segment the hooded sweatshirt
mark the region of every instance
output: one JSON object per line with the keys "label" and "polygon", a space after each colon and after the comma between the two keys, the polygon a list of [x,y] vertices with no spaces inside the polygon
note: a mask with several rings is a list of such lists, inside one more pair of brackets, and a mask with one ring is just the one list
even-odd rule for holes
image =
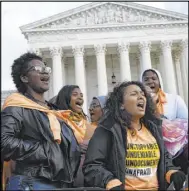
{"label": "hooded sweatshirt", "polygon": [[[164,116],[168,118],[169,120],[173,120],[177,118],[182,119],[188,119],[188,109],[184,101],[179,95],[173,94],[165,93],[166,97],[166,104],[165,102],[163,106],[164,108]],[[160,87],[163,92],[163,83],[162,78],[160,72],[154,69],[147,69],[142,73],[140,77],[140,81],[143,82],[142,80],[144,72],[148,70],[154,71],[157,75],[160,83]]]}
{"label": "hooded sweatshirt", "polygon": [[102,109],[105,107],[106,97],[107,96],[96,96],[98,97],[93,97],[93,99],[96,98],[99,102]]}

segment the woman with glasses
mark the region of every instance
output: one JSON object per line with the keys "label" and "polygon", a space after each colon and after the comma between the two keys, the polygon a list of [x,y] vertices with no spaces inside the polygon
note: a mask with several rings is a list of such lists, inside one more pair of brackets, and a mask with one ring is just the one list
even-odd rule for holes
{"label": "woman with glasses", "polygon": [[154,105],[150,97],[147,93],[145,88],[141,82],[132,82],[124,82],[114,88],[113,92],[111,92],[106,102],[105,112],[89,143],[83,167],[85,186],[95,186],[109,190],[166,190],[166,184],[172,182],[177,190],[181,189],[185,180],[185,174],[176,170],[172,164],[168,154],[165,150],[164,143],[162,140],[161,125],[161,120],[155,116],[155,112]]}
{"label": "woman with glasses", "polygon": [[89,110],[91,120],[91,124],[95,126],[97,126],[99,121],[103,114],[103,109],[105,105],[106,100],[106,96],[96,96],[98,97],[93,97],[92,101],[90,105]]}
{"label": "woman with glasses", "polygon": [[65,188],[69,188],[73,186],[74,179],[80,160],[80,150],[72,130],[64,121],[64,119],[59,112],[54,110],[53,106],[44,99],[44,94],[49,88],[50,73],[51,69],[45,66],[42,58],[32,53],[25,53],[15,60],[12,66],[12,77],[18,92],[10,95],[5,101],[1,115],[1,162],[14,161],[15,165],[12,173],[8,179],[5,177],[8,172],[8,167],[12,167],[12,164],[8,165],[3,170],[4,174],[3,178],[4,182],[3,189],[10,190],[52,190]]}
{"label": "woman with glasses", "polygon": [[105,107],[106,96],[99,96],[97,97],[93,97],[91,104],[90,103],[89,111],[91,119],[91,126],[88,126],[87,130],[86,128],[86,133],[83,141],[81,145],[82,151],[80,166],[78,170],[77,177],[75,181],[75,185],[78,187],[84,186],[84,178],[82,170],[84,159],[85,161],[85,156],[87,149],[89,141],[93,135],[96,128],[100,119],[102,116],[104,112],[103,111],[104,105]]}

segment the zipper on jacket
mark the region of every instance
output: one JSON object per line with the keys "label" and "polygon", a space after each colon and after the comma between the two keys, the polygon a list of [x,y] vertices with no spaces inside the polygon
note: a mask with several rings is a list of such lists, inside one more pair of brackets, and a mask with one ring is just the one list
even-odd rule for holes
{"label": "zipper on jacket", "polygon": [[[119,169],[119,167],[117,159],[118,157],[117,149],[115,149],[116,156],[115,157],[116,164],[117,168],[118,169]],[[114,135],[113,135],[115,144],[117,145],[116,140],[115,142],[116,139]],[[119,170],[117,172],[118,177],[120,177],[120,175]],[[113,134],[113,132],[111,133]]]}
{"label": "zipper on jacket", "polygon": [[[116,156],[114,158],[116,163],[116,167],[117,167],[117,169],[119,169],[118,161],[117,161],[117,158],[118,158],[118,153],[117,153],[117,149],[115,149]],[[105,129],[112,133],[115,144],[118,144],[116,143],[116,139],[113,132],[110,129],[105,128],[104,126],[102,126]],[[118,175],[118,177],[120,178],[120,174],[119,171],[117,171],[117,175]],[[117,156],[117,157],[116,156]]]}

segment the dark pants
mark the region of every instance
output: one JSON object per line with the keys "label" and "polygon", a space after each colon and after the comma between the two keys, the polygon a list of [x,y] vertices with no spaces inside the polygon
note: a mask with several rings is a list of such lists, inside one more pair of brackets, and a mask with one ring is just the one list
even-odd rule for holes
{"label": "dark pants", "polygon": [[60,182],[53,182],[49,180],[40,178],[29,177],[21,175],[14,175],[9,178],[9,179],[6,186],[6,190],[50,190],[55,189],[68,188],[69,186],[68,184],[64,184]]}

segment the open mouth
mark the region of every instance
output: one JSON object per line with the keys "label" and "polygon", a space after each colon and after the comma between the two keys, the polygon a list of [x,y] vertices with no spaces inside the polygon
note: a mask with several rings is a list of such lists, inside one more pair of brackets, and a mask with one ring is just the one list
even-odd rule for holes
{"label": "open mouth", "polygon": [[81,101],[76,101],[76,105],[78,108],[82,108],[83,104],[83,102]]}
{"label": "open mouth", "polygon": [[94,116],[94,112],[90,112],[90,115],[91,117]]}
{"label": "open mouth", "polygon": [[156,88],[155,87],[154,85],[150,85],[152,86],[148,86],[150,87],[152,91]]}
{"label": "open mouth", "polygon": [[137,107],[143,110],[144,110],[145,105],[144,102],[139,102],[137,105]]}
{"label": "open mouth", "polygon": [[47,83],[49,82],[49,76],[44,76],[40,78],[41,81]]}

